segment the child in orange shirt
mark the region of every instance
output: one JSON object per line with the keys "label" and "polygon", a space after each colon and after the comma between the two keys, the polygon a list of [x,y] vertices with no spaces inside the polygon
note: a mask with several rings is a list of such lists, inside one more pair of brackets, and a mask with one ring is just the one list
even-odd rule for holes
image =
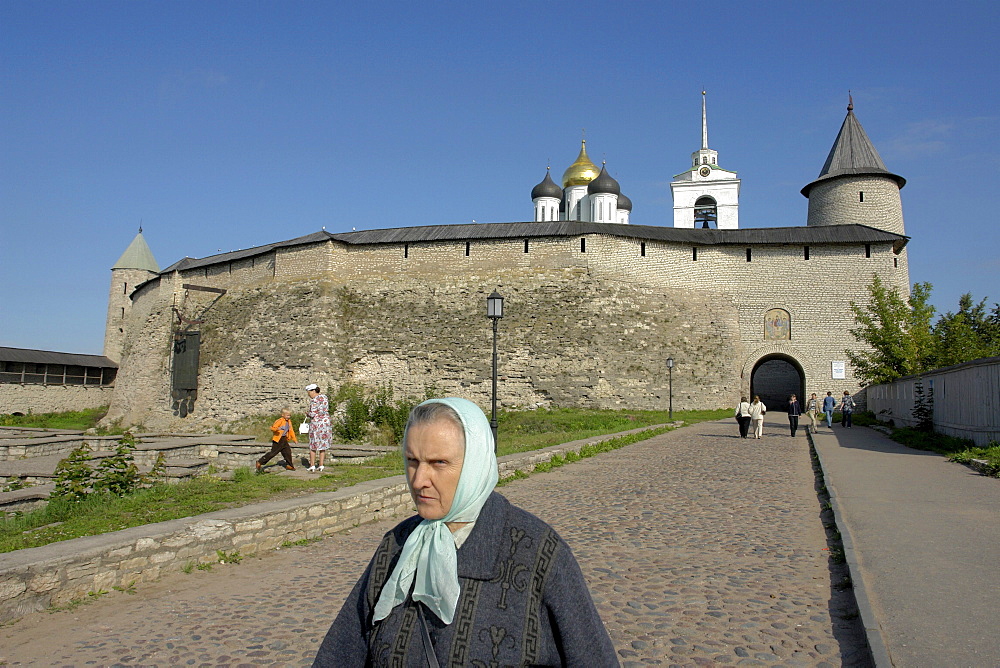
{"label": "child in orange shirt", "polygon": [[292,460],[292,455],[289,441],[298,442],[291,419],[291,413],[289,409],[284,409],[280,418],[273,423],[271,430],[273,434],[271,450],[256,462],[256,468],[259,473],[263,468],[275,455],[280,453],[284,460],[284,465],[287,470],[295,470]]}

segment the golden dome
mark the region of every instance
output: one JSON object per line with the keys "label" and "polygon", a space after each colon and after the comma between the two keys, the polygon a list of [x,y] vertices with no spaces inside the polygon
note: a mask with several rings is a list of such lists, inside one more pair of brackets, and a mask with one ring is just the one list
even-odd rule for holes
{"label": "golden dome", "polygon": [[587,185],[598,176],[600,171],[587,155],[586,150],[586,140],[582,140],[581,150],[575,162],[568,167],[562,177],[563,187]]}

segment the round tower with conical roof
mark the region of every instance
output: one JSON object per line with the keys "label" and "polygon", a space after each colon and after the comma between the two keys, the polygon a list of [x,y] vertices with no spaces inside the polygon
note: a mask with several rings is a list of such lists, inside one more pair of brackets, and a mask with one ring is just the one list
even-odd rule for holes
{"label": "round tower with conical roof", "polygon": [[905,234],[900,193],[906,182],[904,178],[888,171],[878,153],[853,112],[853,100],[849,97],[847,115],[818,178],[802,188],[801,193],[809,199],[807,226],[861,224],[901,235]]}
{"label": "round tower with conical roof", "polygon": [[109,294],[104,346],[104,356],[118,363],[121,359],[124,337],[125,321],[131,309],[131,295],[135,287],[157,276],[161,270],[143,236],[141,226],[138,233],[112,268],[111,284]]}

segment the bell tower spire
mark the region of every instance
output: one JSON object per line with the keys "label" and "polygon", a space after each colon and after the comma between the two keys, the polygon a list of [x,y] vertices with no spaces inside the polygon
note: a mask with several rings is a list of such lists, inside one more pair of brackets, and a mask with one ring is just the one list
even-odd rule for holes
{"label": "bell tower spire", "polygon": [[702,100],[702,144],[701,148],[704,152],[708,150],[708,137],[707,122],[706,99],[706,92],[704,89],[702,92],[703,99]]}
{"label": "bell tower spire", "polygon": [[718,163],[718,152],[709,147],[707,121],[707,92],[702,89],[701,148],[691,154],[691,167],[685,172],[675,175],[671,185],[674,203],[674,227],[738,229],[738,202],[740,182],[735,172],[721,168]]}

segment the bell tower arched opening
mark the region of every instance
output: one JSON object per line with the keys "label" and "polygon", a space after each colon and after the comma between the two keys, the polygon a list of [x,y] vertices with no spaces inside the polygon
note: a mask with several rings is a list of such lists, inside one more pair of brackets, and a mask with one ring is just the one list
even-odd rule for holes
{"label": "bell tower arched opening", "polygon": [[769,410],[787,411],[789,395],[796,394],[801,403],[804,397],[805,389],[805,374],[800,364],[793,358],[787,355],[777,353],[765,356],[756,362],[751,373],[750,390],[752,396],[757,394]]}
{"label": "bell tower arched opening", "polygon": [[696,200],[694,208],[694,228],[702,228],[704,229],[717,228],[718,213],[716,200],[710,196],[702,196]]}

